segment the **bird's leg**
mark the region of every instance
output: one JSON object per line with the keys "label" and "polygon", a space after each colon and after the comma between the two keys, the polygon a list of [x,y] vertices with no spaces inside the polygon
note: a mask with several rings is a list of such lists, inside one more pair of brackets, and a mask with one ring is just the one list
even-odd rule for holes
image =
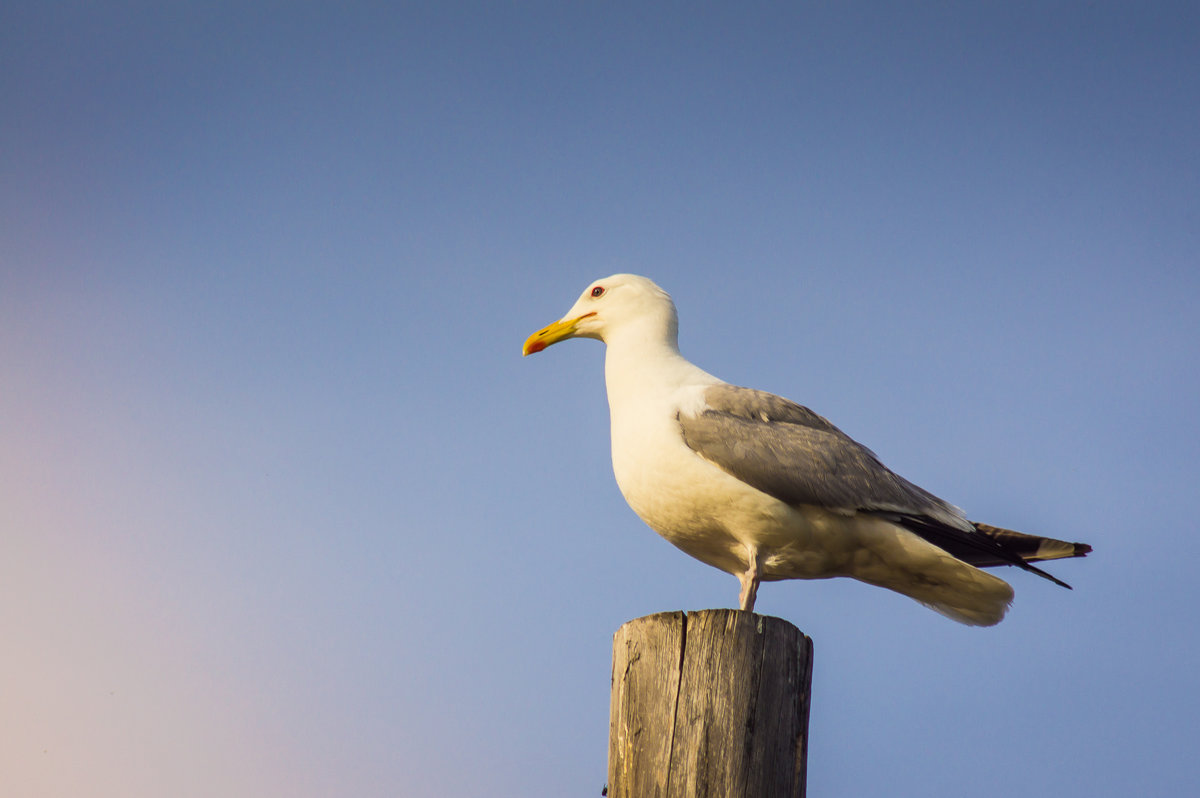
{"label": "bird's leg", "polygon": [[746,571],[738,575],[741,586],[739,597],[740,609],[744,611],[753,611],[760,579],[760,559],[757,547],[747,546],[747,557],[748,565]]}

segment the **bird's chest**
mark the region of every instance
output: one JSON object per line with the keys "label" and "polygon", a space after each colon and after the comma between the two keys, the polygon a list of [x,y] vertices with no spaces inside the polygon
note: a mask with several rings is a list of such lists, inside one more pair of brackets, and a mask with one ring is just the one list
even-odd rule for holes
{"label": "bird's chest", "polygon": [[629,440],[636,441],[636,445],[623,445],[620,440],[614,439],[612,458],[615,478],[622,493],[629,504],[640,517],[660,532],[673,525],[693,523],[704,513],[697,503],[696,481],[693,474],[694,464],[690,462],[694,457],[678,437],[663,435],[653,429],[642,429],[629,435]]}
{"label": "bird's chest", "polygon": [[674,544],[708,562],[718,555],[716,550],[706,555],[703,549],[712,548],[721,552],[739,544],[730,534],[729,519],[739,515],[741,484],[714,465],[699,457],[684,442],[673,412],[658,414],[645,412],[624,417],[614,413],[612,458],[616,481],[629,506],[650,526]]}

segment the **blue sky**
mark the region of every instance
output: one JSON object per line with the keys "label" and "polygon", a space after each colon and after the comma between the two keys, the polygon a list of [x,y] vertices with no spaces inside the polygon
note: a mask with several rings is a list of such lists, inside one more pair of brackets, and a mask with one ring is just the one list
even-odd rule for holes
{"label": "blue sky", "polygon": [[605,777],[611,634],[626,620],[658,611],[733,606],[737,581],[671,549],[626,508],[611,478],[600,344],[572,341],[523,361],[523,337],[562,314],[591,279],[624,270],[650,275],[677,299],[683,353],[725,380],[781,393],[824,414],[906,476],[989,523],[1093,543],[1092,558],[1050,566],[1076,590],[1006,571],[1018,594],[1009,618],[993,629],[965,629],[897,595],[848,581],[766,584],[757,609],[790,620],[816,640],[810,795],[1178,795],[1200,782],[1195,581],[1200,322],[1200,17],[1193,3],[661,4],[10,3],[0,14],[0,588],[0,788],[15,796],[358,796],[598,795]]}

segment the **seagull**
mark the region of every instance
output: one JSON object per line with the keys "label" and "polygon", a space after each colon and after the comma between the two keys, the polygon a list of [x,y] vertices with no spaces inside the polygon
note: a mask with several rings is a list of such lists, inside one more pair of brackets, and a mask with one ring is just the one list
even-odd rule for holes
{"label": "seagull", "polygon": [[980,568],[1010,564],[1070,588],[1030,562],[1087,555],[1091,547],[972,522],[958,509],[886,468],[874,453],[808,408],[767,392],[728,384],[687,361],[678,350],[678,315],[671,297],[648,278],[619,273],[591,283],[563,318],[532,334],[522,346],[526,356],[569,338],[593,338],[606,343],[605,377],[611,420],[612,463],[616,481],[627,503],[643,521],[673,545],[702,562],[739,577],[739,609],[752,612],[760,581],[848,577],[903,594],[960,623],[988,627],[1002,620],[1014,596],[1010,584]]}

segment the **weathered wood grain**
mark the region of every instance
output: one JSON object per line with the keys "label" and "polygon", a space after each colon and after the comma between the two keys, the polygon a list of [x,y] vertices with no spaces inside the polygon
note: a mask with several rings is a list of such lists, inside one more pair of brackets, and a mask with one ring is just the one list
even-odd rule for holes
{"label": "weathered wood grain", "polygon": [[614,636],[608,779],[610,798],[776,798],[804,796],[809,697],[812,657],[811,641],[785,620],[732,610],[709,610],[689,613],[662,613],[628,621]]}

